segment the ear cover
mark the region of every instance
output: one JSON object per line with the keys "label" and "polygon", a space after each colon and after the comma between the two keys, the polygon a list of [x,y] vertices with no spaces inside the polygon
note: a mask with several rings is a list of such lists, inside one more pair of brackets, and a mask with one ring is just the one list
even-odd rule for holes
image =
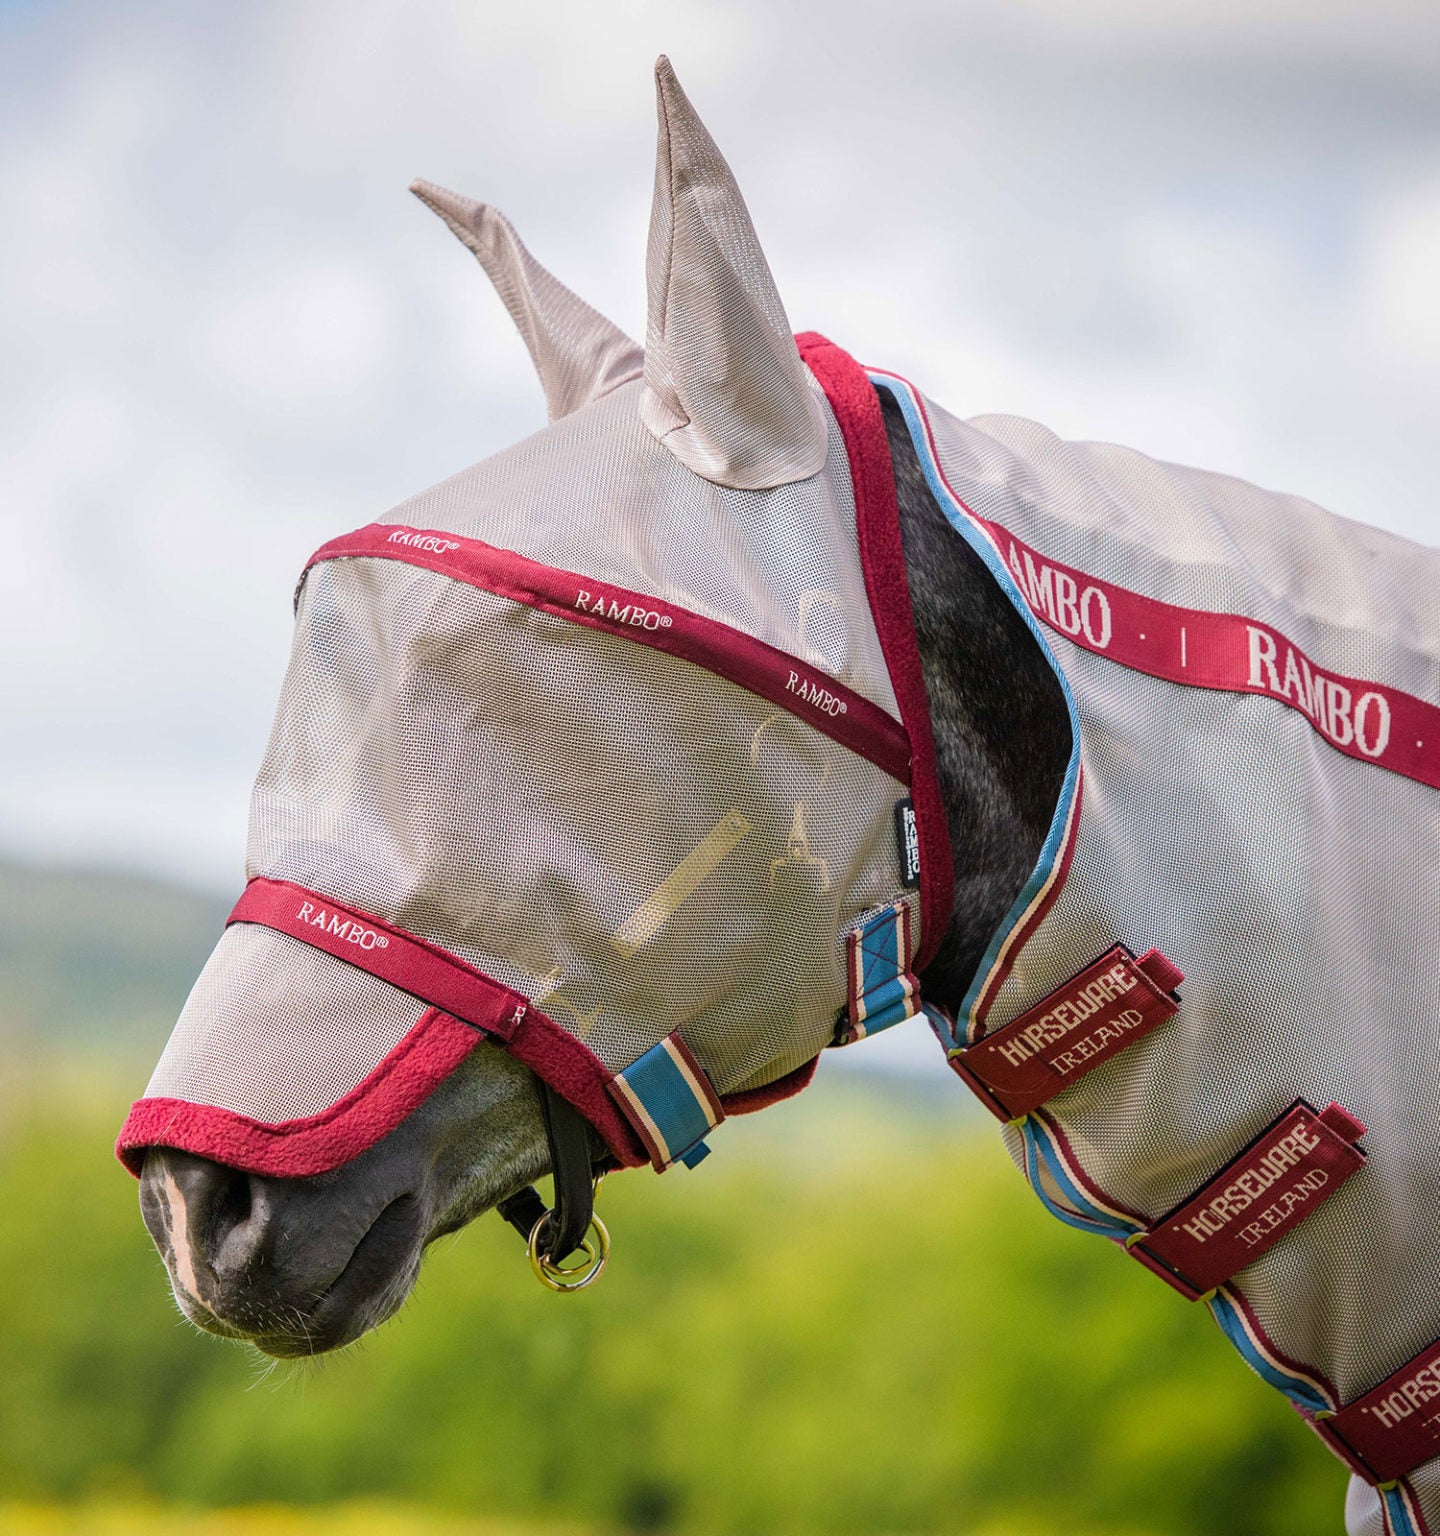
{"label": "ear cover", "polygon": [[507,219],[496,209],[419,179],[409,189],[434,211],[475,255],[507,307],[530,352],[545,393],[550,421],[569,415],[623,383],[640,376],[645,365],[641,349],[631,338],[569,290],[531,256]]}
{"label": "ear cover", "polygon": [[812,476],[825,462],[827,433],[819,397],[801,362],[782,303],[732,173],[662,55],[656,67],[659,128],[654,199],[647,260],[648,316],[641,413],[646,426],[681,463],[713,482],[740,489],[766,489]]}

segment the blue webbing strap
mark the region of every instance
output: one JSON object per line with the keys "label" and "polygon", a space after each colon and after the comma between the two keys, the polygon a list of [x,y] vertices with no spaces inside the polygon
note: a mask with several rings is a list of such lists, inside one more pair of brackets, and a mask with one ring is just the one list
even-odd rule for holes
{"label": "blue webbing strap", "polygon": [[920,1010],[919,981],[908,968],[912,950],[910,908],[906,902],[893,903],[868,917],[847,936],[847,1009],[837,1032],[835,1044],[848,1044],[877,1033],[915,1015]]}
{"label": "blue webbing strap", "polygon": [[610,1081],[608,1089],[648,1149],[655,1167],[661,1171],[679,1161],[692,1168],[710,1152],[703,1138],[725,1115],[711,1082],[676,1032],[658,1043]]}

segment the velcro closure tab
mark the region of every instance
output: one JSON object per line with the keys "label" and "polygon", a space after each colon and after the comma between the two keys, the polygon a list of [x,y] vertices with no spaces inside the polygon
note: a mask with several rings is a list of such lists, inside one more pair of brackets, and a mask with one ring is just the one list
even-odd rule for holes
{"label": "velcro closure tab", "polygon": [[1074,1082],[1150,1033],[1177,1013],[1179,1003],[1172,995],[1184,975],[1154,948],[1137,961],[1125,945],[1116,945],[1026,1012],[970,1046],[950,1052],[951,1065],[1000,1120],[1011,1121],[1041,1106]]}
{"label": "velcro closure tab", "polygon": [[1373,1483],[1388,1482],[1404,1476],[1440,1455],[1440,1340],[1410,1359],[1376,1387],[1333,1415],[1313,1416],[1311,1421],[1319,1434],[1362,1477]]}
{"label": "velcro closure tab", "polygon": [[914,1016],[920,1009],[920,981],[908,968],[913,951],[910,904],[898,901],[871,915],[847,936],[847,1008],[839,1023],[833,1044],[846,1045],[870,1036]]}
{"label": "velcro closure tab", "polygon": [[609,1082],[608,1090],[645,1145],[658,1172],[680,1161],[692,1168],[709,1152],[702,1138],[726,1117],[713,1085],[677,1032],[662,1040]]}
{"label": "velcro closure tab", "polygon": [[1365,1128],[1338,1104],[1320,1113],[1301,1099],[1269,1126],[1196,1194],[1145,1232],[1135,1234],[1126,1244],[1135,1257],[1192,1300],[1217,1288],[1260,1257],[1338,1189],[1365,1161],[1364,1151],[1354,1144]]}

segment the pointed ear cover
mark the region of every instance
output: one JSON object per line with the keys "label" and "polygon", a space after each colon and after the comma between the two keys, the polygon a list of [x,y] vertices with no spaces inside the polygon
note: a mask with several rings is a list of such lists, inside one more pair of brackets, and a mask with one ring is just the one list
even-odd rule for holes
{"label": "pointed ear cover", "polygon": [[545,393],[549,417],[553,421],[574,412],[628,380],[639,377],[645,367],[641,349],[632,339],[565,287],[531,256],[506,218],[495,209],[423,181],[415,181],[410,190],[445,221],[458,238],[476,255],[509,311],[530,352]]}
{"label": "pointed ear cover", "polygon": [[659,126],[655,190],[647,260],[648,318],[641,413],[646,426],[679,461],[709,480],[740,489],[765,489],[809,477],[820,469],[826,457],[827,430],[819,399],[800,360],[780,298],[733,175],[680,86],[664,56],[656,66]]}

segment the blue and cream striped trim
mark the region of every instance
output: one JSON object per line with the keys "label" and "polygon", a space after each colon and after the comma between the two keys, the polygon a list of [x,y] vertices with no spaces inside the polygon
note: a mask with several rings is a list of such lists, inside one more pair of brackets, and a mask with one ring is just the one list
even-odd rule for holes
{"label": "blue and cream striped trim", "polygon": [[610,1081],[607,1088],[649,1151],[656,1171],[662,1171],[679,1161],[692,1168],[710,1152],[703,1137],[726,1116],[709,1078],[676,1032],[671,1034]]}
{"label": "blue and cream striped trim", "polygon": [[847,936],[847,1009],[838,1026],[835,1044],[849,1044],[889,1028],[920,1011],[919,981],[908,968],[912,953],[911,910],[908,902],[896,902],[872,914]]}

